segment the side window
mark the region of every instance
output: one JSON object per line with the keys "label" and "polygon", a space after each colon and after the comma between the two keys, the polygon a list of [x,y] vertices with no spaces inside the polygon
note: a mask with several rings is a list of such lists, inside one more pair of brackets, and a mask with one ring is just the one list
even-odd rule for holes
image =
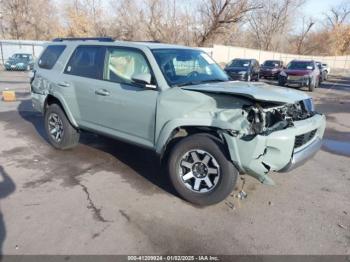
{"label": "side window", "polygon": [[65,69],[65,73],[68,74],[85,77],[90,78],[98,79],[102,79],[102,72],[103,72],[102,68],[104,57],[104,47],[100,46],[78,46],[72,55]]}
{"label": "side window", "polygon": [[106,80],[120,83],[133,84],[132,77],[139,74],[152,74],[148,63],[146,59],[142,53],[136,50],[120,48],[112,47],[108,47],[105,62],[104,75],[103,79]]}
{"label": "side window", "polygon": [[47,47],[41,56],[38,62],[39,67],[45,69],[52,69],[58,59],[66,47],[65,45],[52,45]]}

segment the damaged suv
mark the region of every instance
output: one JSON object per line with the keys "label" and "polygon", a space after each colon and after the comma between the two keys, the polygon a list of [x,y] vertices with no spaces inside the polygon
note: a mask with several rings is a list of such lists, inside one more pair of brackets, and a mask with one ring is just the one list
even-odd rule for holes
{"label": "damaged suv", "polygon": [[214,204],[226,198],[232,191],[239,175],[248,174],[265,184],[273,185],[274,183],[269,174],[273,172],[286,172],[302,164],[316,153],[320,147],[325,127],[325,116],[315,112],[311,98],[302,92],[280,87],[275,87],[262,83],[253,83],[230,81],[225,72],[204,52],[194,48],[145,42],[121,42],[106,38],[100,39],[93,39],[57,39],[49,43],[35,66],[35,74],[31,83],[33,108],[43,113],[48,140],[56,149],[70,149],[78,144],[80,133],[85,130],[91,131],[154,150],[165,165],[172,184],[181,197],[195,204],[204,205]]}

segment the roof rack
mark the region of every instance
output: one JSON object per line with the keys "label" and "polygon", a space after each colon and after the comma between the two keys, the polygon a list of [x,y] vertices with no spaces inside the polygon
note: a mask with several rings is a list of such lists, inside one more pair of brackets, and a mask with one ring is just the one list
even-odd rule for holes
{"label": "roof rack", "polygon": [[56,38],[51,41],[55,42],[70,41],[91,41],[91,40],[103,42],[113,42],[114,40],[113,38],[109,37],[80,37],[74,38],[76,37],[72,37],[70,38]]}

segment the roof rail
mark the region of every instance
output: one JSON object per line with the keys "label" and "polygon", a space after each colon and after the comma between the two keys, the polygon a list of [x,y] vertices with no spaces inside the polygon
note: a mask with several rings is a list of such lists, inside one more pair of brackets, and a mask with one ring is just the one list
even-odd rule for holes
{"label": "roof rail", "polygon": [[91,40],[105,42],[113,42],[114,40],[113,38],[109,37],[72,37],[68,38],[56,38],[51,41],[55,42],[70,41],[87,41]]}
{"label": "roof rail", "polygon": [[162,43],[160,41],[156,40],[141,40],[139,41],[135,41],[133,42],[146,43]]}

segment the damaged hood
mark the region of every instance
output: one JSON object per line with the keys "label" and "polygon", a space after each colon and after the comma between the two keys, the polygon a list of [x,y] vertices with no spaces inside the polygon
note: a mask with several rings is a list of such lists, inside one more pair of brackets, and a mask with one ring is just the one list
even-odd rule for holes
{"label": "damaged hood", "polygon": [[293,103],[310,98],[304,92],[295,90],[289,88],[279,87],[274,86],[263,83],[251,83],[235,81],[229,81],[227,82],[209,83],[190,86],[186,86],[180,87],[185,90],[203,92],[216,93],[220,93],[233,95],[237,95],[260,101],[272,102],[281,103]]}

